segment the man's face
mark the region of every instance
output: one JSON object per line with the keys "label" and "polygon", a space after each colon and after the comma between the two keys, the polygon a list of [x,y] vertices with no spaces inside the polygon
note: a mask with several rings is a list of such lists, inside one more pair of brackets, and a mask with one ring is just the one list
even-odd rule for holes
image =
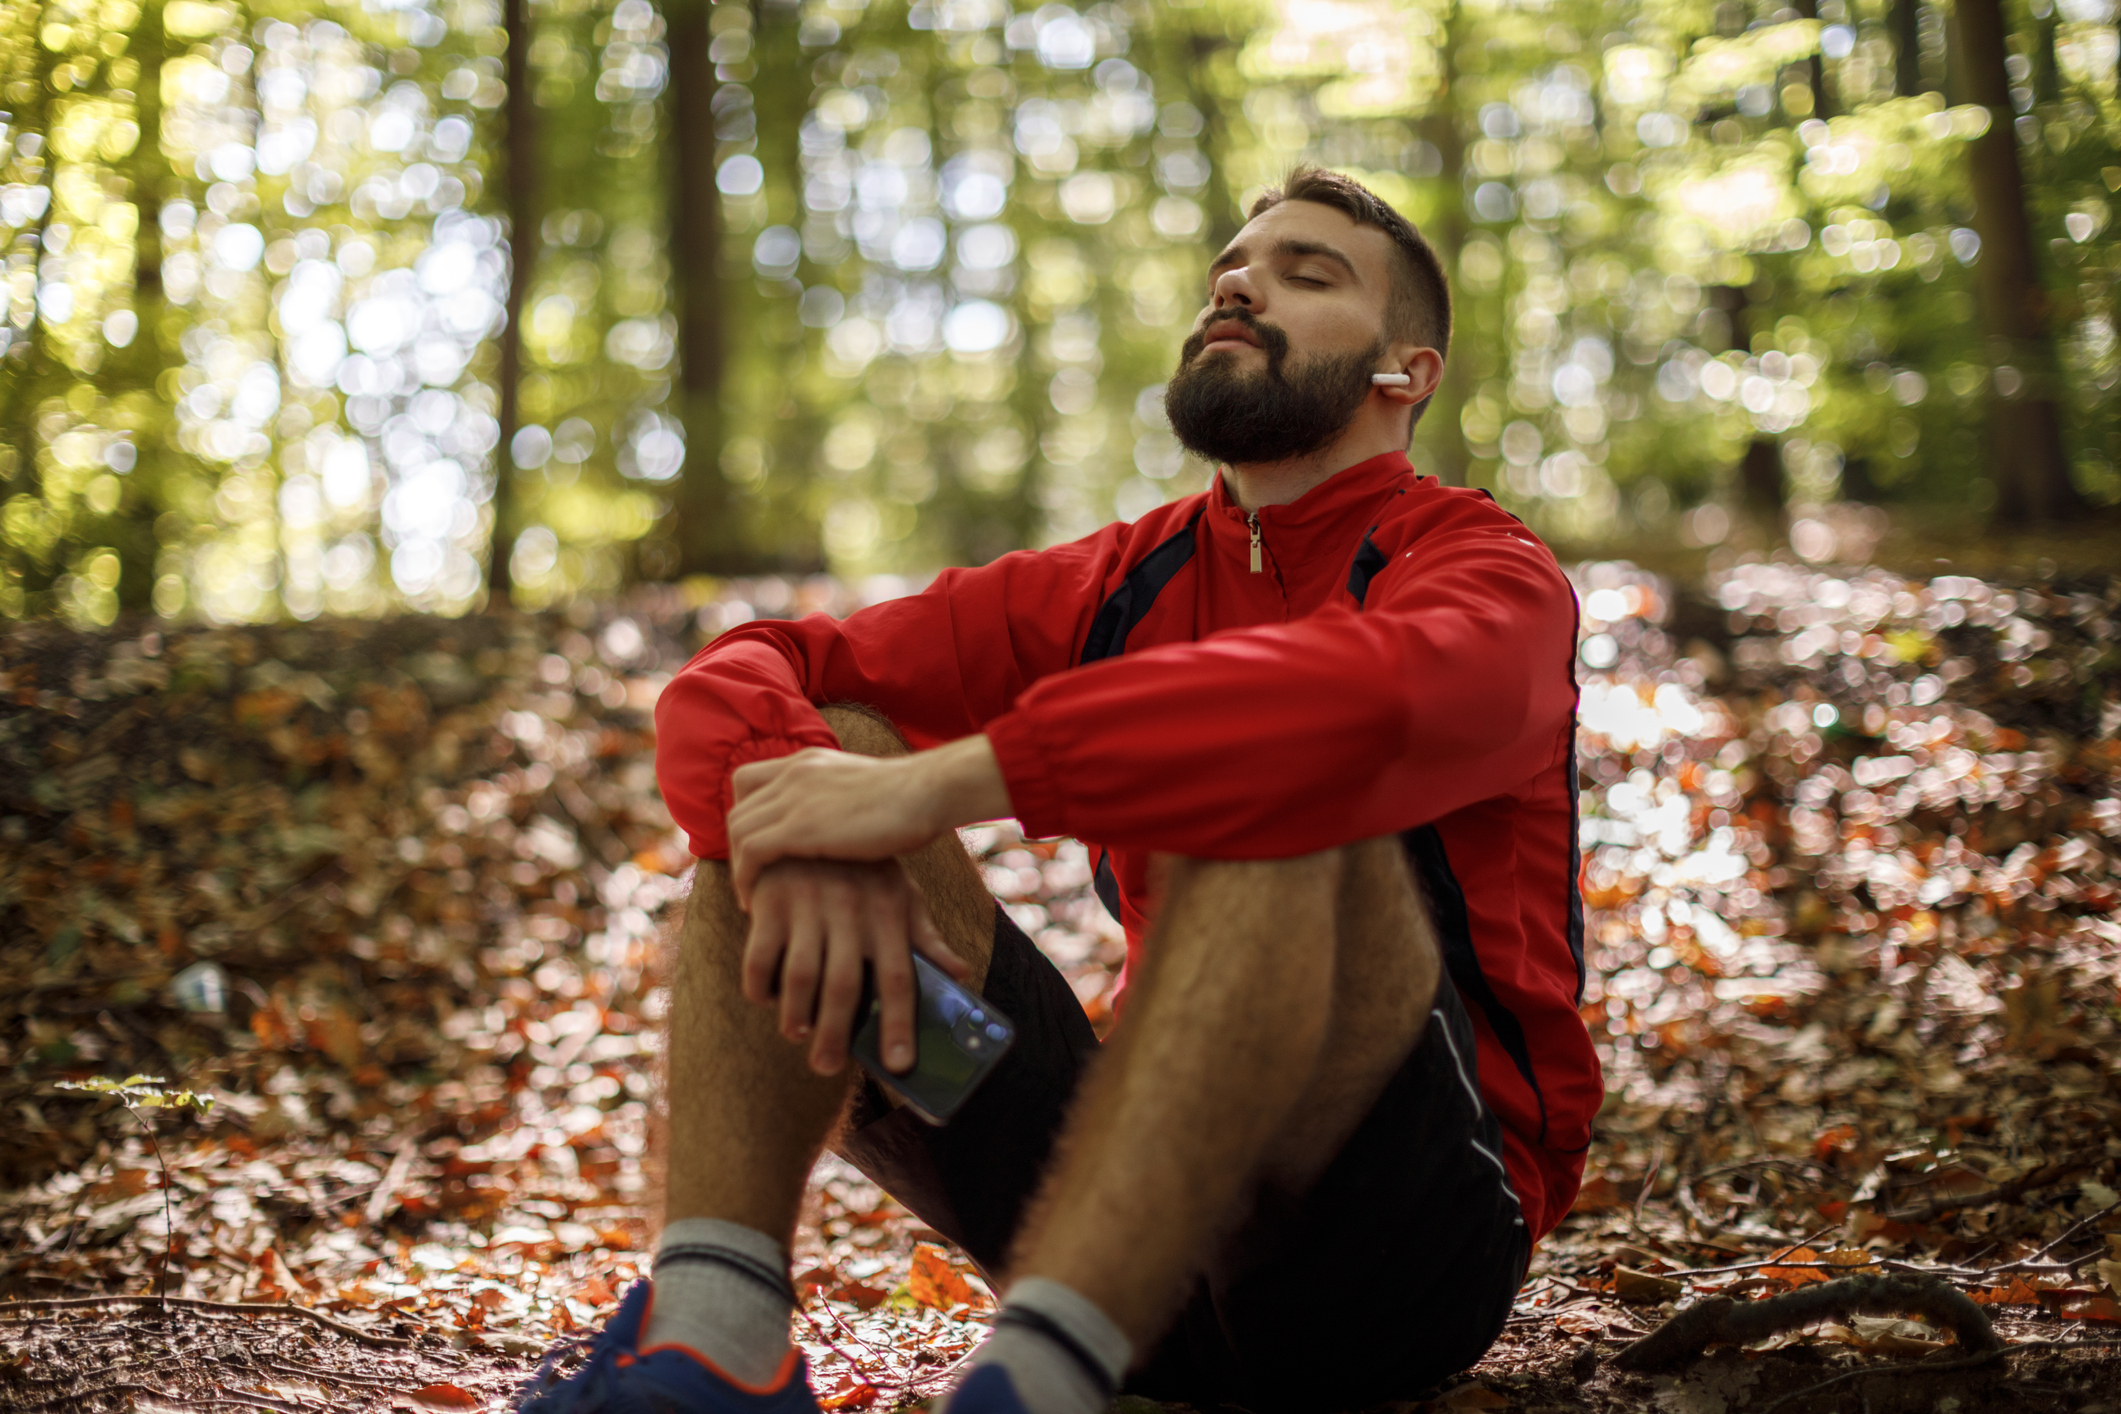
{"label": "man's face", "polygon": [[1297,457],[1325,446],[1347,427],[1371,390],[1370,373],[1383,370],[1385,309],[1390,297],[1391,238],[1319,203],[1286,200],[1251,220],[1210,268],[1210,298],[1184,344],[1164,401],[1175,433],[1186,447],[1211,461],[1253,463]]}

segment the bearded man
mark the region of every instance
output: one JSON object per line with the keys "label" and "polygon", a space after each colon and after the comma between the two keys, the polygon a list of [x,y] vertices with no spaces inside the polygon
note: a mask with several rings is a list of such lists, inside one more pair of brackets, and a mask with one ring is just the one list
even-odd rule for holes
{"label": "bearded man", "polygon": [[[1406,1397],[1476,1361],[1501,1330],[1533,1245],[1571,1205],[1602,1086],[1578,1004],[1583,974],[1575,820],[1573,594],[1548,551],[1486,495],[1414,475],[1404,450],[1442,371],[1451,314],[1440,262],[1413,226],[1348,177],[1306,168],[1254,203],[1249,222],[1210,267],[1208,297],[1165,394],[1173,431],[1219,471],[1206,490],[1073,543],[941,574],[927,591],[848,616],[746,624],[723,634],[672,681],[657,707],[659,782],[700,861],[685,917],[669,1038],[667,1221],[650,1285],[636,1284],[576,1377],[532,1393],[530,1410],[815,1411],[789,1332],[788,1250],[808,1172],[827,1143],[972,1256],[1005,1297],[948,1413],[1094,1414],[1116,1393],[1265,1410],[1343,1410]],[[1091,845],[1098,894],[1125,926],[1129,956],[1117,1025],[1102,1047],[1066,983],[989,895],[953,827],[1011,815],[1033,836],[1076,835]],[[886,1068],[911,1064],[914,952],[971,986],[1017,1025],[1015,1045],[947,1126],[930,1127],[846,1065],[865,970],[873,978]]]}

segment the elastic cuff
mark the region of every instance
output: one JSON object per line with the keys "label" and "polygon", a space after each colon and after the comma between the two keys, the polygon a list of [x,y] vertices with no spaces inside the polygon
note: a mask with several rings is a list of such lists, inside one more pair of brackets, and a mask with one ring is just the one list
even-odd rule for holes
{"label": "elastic cuff", "polygon": [[1052,758],[1039,741],[1035,727],[1028,713],[1014,710],[987,724],[984,730],[993,749],[1016,817],[1028,837],[1040,838],[1071,834],[1066,824],[1064,802],[1058,778],[1051,772]]}
{"label": "elastic cuff", "polygon": [[996,1318],[996,1325],[1014,1324],[1035,1330],[1068,1351],[1095,1381],[1110,1394],[1116,1393],[1133,1357],[1133,1345],[1101,1308],[1068,1285],[1047,1278],[1029,1277],[1012,1284]]}

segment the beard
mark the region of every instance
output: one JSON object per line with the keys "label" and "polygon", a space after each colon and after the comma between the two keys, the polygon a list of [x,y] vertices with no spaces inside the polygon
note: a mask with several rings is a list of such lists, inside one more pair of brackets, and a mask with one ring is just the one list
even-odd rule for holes
{"label": "beard", "polygon": [[1260,463],[1299,457],[1322,449],[1347,427],[1371,390],[1370,374],[1385,351],[1382,343],[1351,353],[1315,355],[1290,366],[1287,334],[1241,310],[1218,316],[1215,323],[1240,322],[1257,337],[1268,359],[1264,370],[1249,373],[1239,367],[1236,353],[1221,351],[1203,357],[1204,332],[1195,330],[1182,346],[1178,368],[1167,385],[1163,402],[1174,434],[1185,448],[1210,462]]}

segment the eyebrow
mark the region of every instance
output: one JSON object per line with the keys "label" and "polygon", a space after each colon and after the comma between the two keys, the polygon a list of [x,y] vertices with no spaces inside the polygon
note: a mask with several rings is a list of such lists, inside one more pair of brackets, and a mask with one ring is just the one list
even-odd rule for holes
{"label": "eyebrow", "polygon": [[[1291,257],[1316,256],[1337,263],[1360,285],[1361,277],[1350,258],[1336,248],[1320,242],[1284,237],[1269,247],[1268,254]],[[1246,258],[1245,246],[1234,243],[1216,257],[1209,267],[1210,276],[1241,262]]]}

